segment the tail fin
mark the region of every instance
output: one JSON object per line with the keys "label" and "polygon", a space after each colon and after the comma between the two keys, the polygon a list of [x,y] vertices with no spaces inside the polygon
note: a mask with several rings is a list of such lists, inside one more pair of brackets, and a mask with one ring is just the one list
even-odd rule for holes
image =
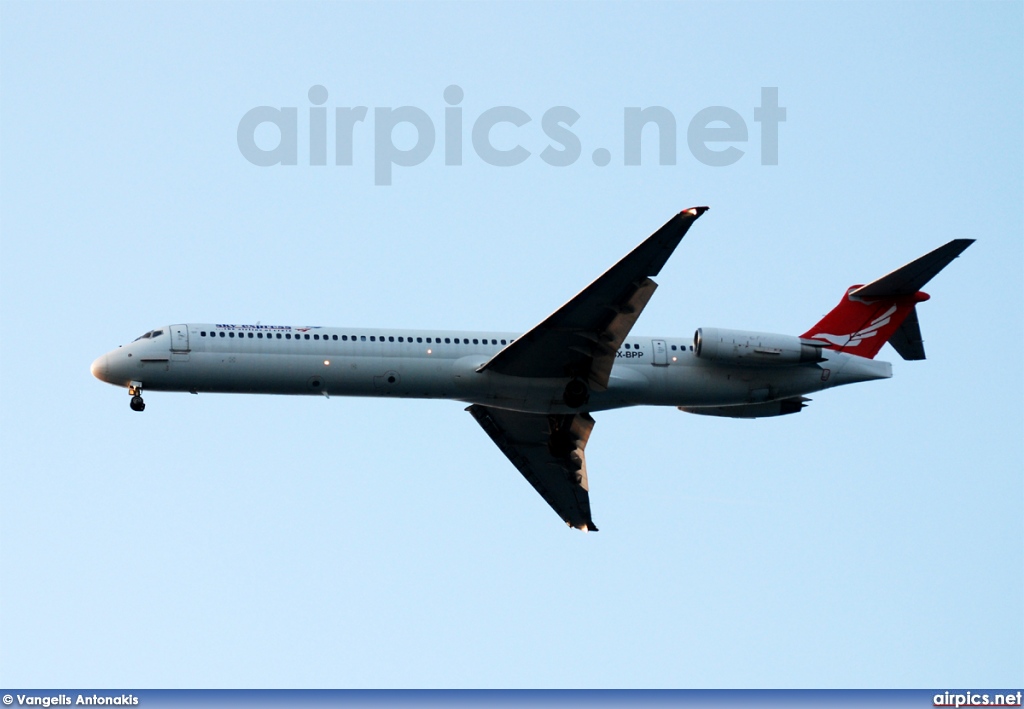
{"label": "tail fin", "polygon": [[874,358],[886,342],[890,342],[901,356],[907,359],[924,359],[925,356],[915,304],[928,300],[929,296],[919,290],[972,243],[973,239],[955,239],[941,247],[866,285],[851,287],[837,306],[801,337],[827,342],[826,349],[845,351],[867,358]]}

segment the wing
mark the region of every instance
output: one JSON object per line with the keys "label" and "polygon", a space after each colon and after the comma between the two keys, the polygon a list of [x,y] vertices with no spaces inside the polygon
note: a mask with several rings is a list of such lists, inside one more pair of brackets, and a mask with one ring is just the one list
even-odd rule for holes
{"label": "wing", "polygon": [[527,480],[569,526],[586,531],[598,531],[591,518],[584,450],[595,421],[586,413],[559,415],[530,414],[499,409],[474,404],[467,408],[484,430]]}
{"label": "wing", "polygon": [[678,214],[573,298],[538,325],[500,351],[477,370],[490,369],[503,374],[540,378],[580,377],[598,392],[606,389],[616,353],[657,286],[651,277],[657,275],[693,222],[706,211],[708,207],[694,207]]}

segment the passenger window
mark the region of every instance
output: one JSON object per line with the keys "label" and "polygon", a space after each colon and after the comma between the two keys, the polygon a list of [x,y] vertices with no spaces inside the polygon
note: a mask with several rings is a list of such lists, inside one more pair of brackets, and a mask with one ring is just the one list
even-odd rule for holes
{"label": "passenger window", "polygon": [[338,336],[339,335],[333,335],[332,338],[335,342],[336,341],[339,339]]}
{"label": "passenger window", "polygon": [[395,340],[396,339],[392,336],[389,336],[388,339],[389,342],[394,342]]}
{"label": "passenger window", "polygon": [[[417,343],[421,343],[423,342],[423,338],[421,337],[417,337],[416,340]],[[429,339],[428,337],[428,341],[429,343]]]}
{"label": "passenger window", "polygon": [[313,338],[314,340],[318,340],[320,339],[318,334],[314,334]]}
{"label": "passenger window", "polygon": [[310,339],[310,335],[309,334],[305,334],[304,337],[305,340],[309,340]]}
{"label": "passenger window", "polygon": [[478,339],[474,337],[472,341],[474,345],[475,345],[479,344]]}
{"label": "passenger window", "polygon": [[501,345],[505,345],[507,344],[505,339],[501,339],[500,342]]}
{"label": "passenger window", "polygon": [[248,334],[248,338],[253,339],[254,337],[254,333],[250,332]]}

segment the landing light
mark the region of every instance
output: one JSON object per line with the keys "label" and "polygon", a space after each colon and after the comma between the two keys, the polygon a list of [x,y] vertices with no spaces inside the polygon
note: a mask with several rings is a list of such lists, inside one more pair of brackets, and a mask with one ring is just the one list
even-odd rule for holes
{"label": "landing light", "polygon": [[432,349],[428,348],[426,352],[427,352],[428,356],[430,354],[432,354]]}
{"label": "landing light", "polygon": [[675,356],[673,356],[672,359],[673,362],[676,362],[677,361],[677,357]]}
{"label": "landing light", "polygon": [[328,360],[324,360],[324,364],[325,366],[329,366],[330,365],[330,361]]}

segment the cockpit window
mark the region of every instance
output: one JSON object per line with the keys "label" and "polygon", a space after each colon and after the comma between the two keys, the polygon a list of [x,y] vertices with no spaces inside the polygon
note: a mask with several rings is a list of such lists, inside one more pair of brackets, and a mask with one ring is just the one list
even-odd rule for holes
{"label": "cockpit window", "polygon": [[137,341],[143,339],[147,339],[151,337],[152,335],[152,331],[150,331],[136,338],[135,341]]}
{"label": "cockpit window", "polygon": [[163,334],[164,330],[156,330],[152,332],[151,337],[155,338]]}

